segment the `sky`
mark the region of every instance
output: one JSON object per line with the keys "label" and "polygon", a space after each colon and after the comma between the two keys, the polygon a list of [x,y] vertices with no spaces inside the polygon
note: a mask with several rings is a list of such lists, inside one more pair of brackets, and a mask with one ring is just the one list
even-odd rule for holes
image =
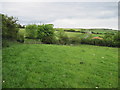
{"label": "sky", "polygon": [[1,13],[6,14],[9,16],[13,16],[18,18],[19,19],[19,23],[23,25],[32,24],[54,24],[54,27],[57,28],[101,28],[118,29],[118,2],[9,2],[5,1],[7,2],[0,2],[0,10]]}
{"label": "sky", "polygon": [[92,2],[119,2],[119,0],[0,0],[0,2],[89,2],[87,1]]}

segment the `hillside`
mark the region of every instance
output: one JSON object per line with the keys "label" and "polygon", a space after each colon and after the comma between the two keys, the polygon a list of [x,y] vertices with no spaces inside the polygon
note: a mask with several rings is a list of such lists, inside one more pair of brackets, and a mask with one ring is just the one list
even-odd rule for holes
{"label": "hillside", "polygon": [[3,77],[3,88],[116,88],[118,84],[118,55],[118,48],[105,47],[86,45],[75,46],[55,45],[35,44],[19,44],[17,45],[12,45],[11,47],[3,48]]}

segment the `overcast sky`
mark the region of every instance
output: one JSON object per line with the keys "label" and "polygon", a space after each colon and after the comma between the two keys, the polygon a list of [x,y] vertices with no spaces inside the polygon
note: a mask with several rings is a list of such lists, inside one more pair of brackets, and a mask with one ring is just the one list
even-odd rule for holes
{"label": "overcast sky", "polygon": [[8,15],[9,16],[13,16],[18,17],[20,23],[23,24],[31,24],[33,23],[40,24],[40,22],[45,24],[50,23],[50,24],[54,24],[54,27],[61,28],[105,28],[118,29],[118,3],[116,2],[1,2],[0,5],[2,8],[0,11],[1,12]]}

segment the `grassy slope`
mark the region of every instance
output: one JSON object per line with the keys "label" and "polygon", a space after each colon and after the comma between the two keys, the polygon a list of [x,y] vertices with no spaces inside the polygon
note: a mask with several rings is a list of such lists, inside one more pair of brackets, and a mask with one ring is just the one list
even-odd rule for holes
{"label": "grassy slope", "polygon": [[[76,37],[77,36],[77,37],[79,36],[79,37],[85,37],[86,36],[86,34],[80,33],[79,32],[65,32],[68,35],[68,37]],[[96,33],[99,32],[99,33],[116,33],[117,31],[116,30],[102,30],[102,29],[101,30],[97,30],[97,29],[91,30],[91,31],[96,32]],[[25,36],[26,32],[25,32],[25,29],[22,29],[21,27],[19,31],[19,33],[23,34]],[[102,36],[103,38],[104,34],[92,34],[92,37],[99,37],[99,36]],[[73,29],[77,31],[80,31],[80,29]],[[65,29],[65,30],[69,30],[69,29]],[[57,31],[55,31],[55,35]],[[88,31],[88,30],[85,30],[85,31]],[[64,30],[64,28],[62,30]],[[58,29],[59,30],[59,29]],[[60,30],[61,30],[61,29]]]}
{"label": "grassy slope", "polygon": [[[78,36],[83,37],[87,35],[85,33],[85,35],[81,33],[77,32],[65,32],[69,37],[73,37]],[[25,37],[26,31],[25,33],[25,29],[20,29],[19,33],[24,34]],[[100,36],[104,36],[104,34],[100,35],[102,34],[92,34],[93,37]],[[101,30],[97,31],[99,30],[94,30],[92,31],[99,32],[103,30]],[[55,31],[55,35],[56,33],[58,31]],[[105,30],[104,31],[105,33]],[[107,33],[107,30],[106,31]]]}
{"label": "grassy slope", "polygon": [[[106,47],[92,46],[88,45],[74,46],[51,45],[37,44],[23,44],[21,45],[14,45],[10,47],[6,48],[3,48],[3,79],[5,82],[3,83],[3,87],[6,88],[10,87],[13,88],[21,87],[26,88],[48,88],[46,87],[53,88],[51,87],[56,88],[63,87],[68,88],[66,87],[73,88],[93,88],[97,87],[104,88],[108,88],[117,87],[118,73],[117,67],[118,65],[118,52],[117,48]],[[84,62],[81,65],[80,62]]]}
{"label": "grassy slope", "polygon": [[[88,34],[84,34],[76,32],[65,32],[68,36],[69,37],[74,37],[78,36],[82,38],[86,36]],[[92,37],[103,36],[105,35],[97,34],[92,34]]]}

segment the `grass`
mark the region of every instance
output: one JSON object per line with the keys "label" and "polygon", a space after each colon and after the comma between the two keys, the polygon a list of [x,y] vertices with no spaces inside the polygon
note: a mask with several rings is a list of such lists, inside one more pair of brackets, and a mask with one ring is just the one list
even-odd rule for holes
{"label": "grass", "polygon": [[104,33],[102,34],[107,33],[116,33],[117,31],[118,30],[106,29],[105,30],[103,29],[98,28],[94,29],[86,29],[74,28],[55,28],[55,30],[67,30],[74,29],[76,31],[86,31],[84,32],[92,31],[96,33],[99,32],[100,33]]}
{"label": "grass", "polygon": [[92,37],[104,37],[104,35],[98,34],[92,34]]}
{"label": "grass", "polygon": [[82,34],[83,33],[73,32],[65,32],[68,36],[69,37],[81,36]]}
{"label": "grass", "polygon": [[35,44],[15,44],[10,47],[4,48],[3,49],[3,60],[2,64],[3,68],[3,88],[97,88],[95,87],[102,88],[116,88],[118,85],[118,48],[104,47],[87,45],[73,46],[55,45]]}
{"label": "grass", "polygon": [[[78,37],[83,38],[87,36],[88,34],[81,33],[75,32],[64,32],[66,33],[68,37]],[[91,33],[92,37],[104,37],[104,35],[98,34],[92,34]]]}
{"label": "grass", "polygon": [[[87,36],[88,34],[81,33],[77,32],[65,32],[65,34],[69,37],[78,37],[83,38]],[[104,34],[91,34],[93,38],[94,37],[104,37]],[[55,31],[55,35],[57,32],[58,31]]]}
{"label": "grass", "polygon": [[[102,30],[102,29],[101,30],[97,30],[98,29],[90,30],[96,32],[96,33],[99,32],[99,33],[103,33],[103,34],[92,34],[92,37],[99,37],[99,36],[104,37],[105,34],[104,33],[116,33],[117,31],[114,31],[114,30]],[[79,32],[65,32],[67,34],[68,37],[80,37],[80,38],[86,37],[87,34],[79,33]],[[23,34],[24,36],[26,36],[26,32],[25,32],[25,29],[22,29],[20,28],[19,33]],[[75,29],[76,31],[80,31],[80,29]],[[57,33],[57,31],[55,31],[55,34]],[[60,29],[60,30],[64,30],[64,29]],[[69,29],[65,29],[65,30],[69,30]],[[85,30],[85,31],[88,31],[88,30]],[[58,29],[59,30],[59,29]]]}
{"label": "grass", "polygon": [[118,31],[116,30],[109,30],[97,29],[92,29],[94,30],[90,30],[96,33],[98,32],[103,34],[106,33],[116,33]]}
{"label": "grass", "polygon": [[40,39],[24,39],[24,43],[27,44],[41,44],[42,42],[41,43]]}

